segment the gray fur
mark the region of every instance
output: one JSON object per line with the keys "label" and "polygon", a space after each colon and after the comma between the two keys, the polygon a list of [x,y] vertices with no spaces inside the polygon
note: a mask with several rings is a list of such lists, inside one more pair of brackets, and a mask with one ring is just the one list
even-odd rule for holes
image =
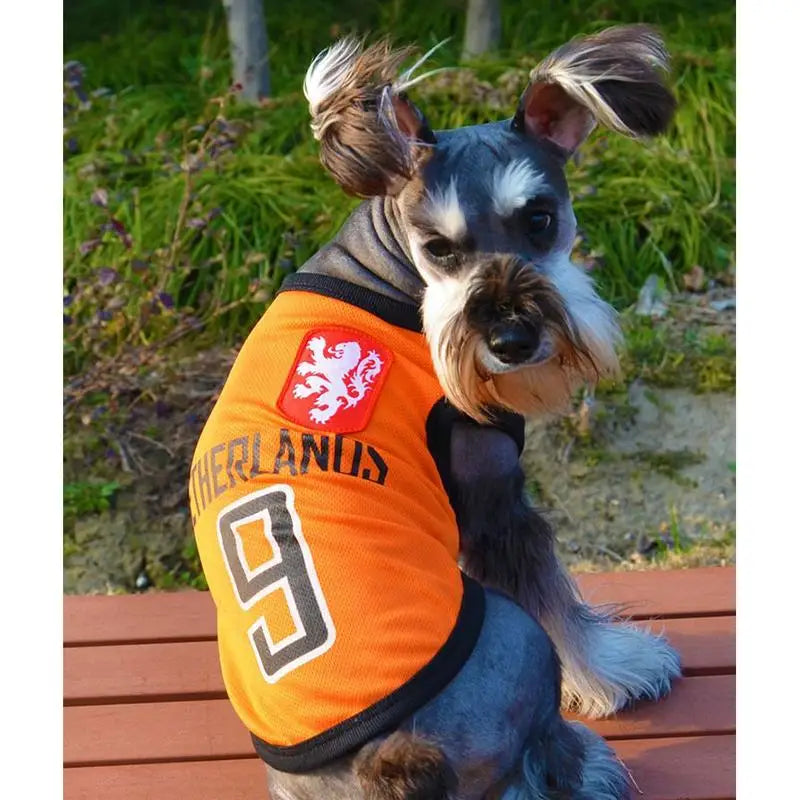
{"label": "gray fur", "polygon": [[396,203],[392,198],[378,197],[359,205],[333,240],[324,246],[305,263],[299,271],[336,277],[412,306],[418,306],[424,289],[424,283],[412,263],[407,240],[402,226],[398,221]]}

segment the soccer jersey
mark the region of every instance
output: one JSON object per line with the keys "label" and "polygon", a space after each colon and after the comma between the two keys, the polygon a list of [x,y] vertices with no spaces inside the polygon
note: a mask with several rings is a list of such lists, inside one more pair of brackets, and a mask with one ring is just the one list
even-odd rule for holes
{"label": "soccer jersey", "polygon": [[264,761],[280,770],[301,771],[321,766],[397,725],[436,694],[451,680],[471,653],[483,620],[483,590],[458,570],[459,537],[453,509],[429,445],[442,395],[415,309],[332,277],[300,274],[289,280],[245,341],[199,440],[190,473],[190,501],[199,554],[218,615],[218,645],[222,672],[230,700]]}

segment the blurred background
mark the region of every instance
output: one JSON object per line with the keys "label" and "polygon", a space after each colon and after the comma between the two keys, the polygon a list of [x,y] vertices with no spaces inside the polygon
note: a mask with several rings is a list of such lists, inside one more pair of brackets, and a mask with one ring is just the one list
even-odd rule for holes
{"label": "blurred background", "polygon": [[572,36],[622,22],[646,22],[660,27],[673,58],[672,82],[680,105],[669,135],[644,145],[598,129],[568,169],[579,228],[574,255],[621,314],[625,335],[622,380],[576,396],[573,414],[560,420],[530,425],[525,458],[532,494],[558,527],[562,555],[577,569],[622,569],[731,562],[735,543],[735,284],[734,263],[735,99],[734,4],[720,0],[609,0],[538,3],[515,0],[341,0],[335,4],[318,0],[73,0],[65,4],[64,129],[64,588],[68,593],[204,586],[188,515],[186,481],[194,444],[240,344],[284,278],[332,236],[358,201],[344,195],[320,167],[301,87],[305,71],[314,55],[343,33],[384,34],[424,50],[449,37],[429,64],[459,68],[437,74],[411,90],[435,129],[510,117],[533,64]]}

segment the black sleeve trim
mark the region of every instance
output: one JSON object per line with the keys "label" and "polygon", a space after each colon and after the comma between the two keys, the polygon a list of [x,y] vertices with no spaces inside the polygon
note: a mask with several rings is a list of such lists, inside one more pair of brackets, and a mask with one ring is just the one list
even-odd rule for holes
{"label": "black sleeve trim", "polygon": [[297,290],[310,292],[334,298],[363,309],[394,326],[420,333],[422,332],[422,324],[419,307],[404,303],[353,283],[332,276],[314,273],[300,273],[291,274],[285,278],[278,292]]}
{"label": "black sleeve trim", "polygon": [[391,731],[440,692],[458,673],[473,651],[483,624],[485,609],[484,589],[476,582],[462,573],[463,587],[462,603],[452,633],[433,659],[405,684],[382,700],[331,729],[299,744],[285,747],[274,746],[251,734],[256,753],[269,765],[284,772],[302,772],[318,768],[355,750],[378,735]]}

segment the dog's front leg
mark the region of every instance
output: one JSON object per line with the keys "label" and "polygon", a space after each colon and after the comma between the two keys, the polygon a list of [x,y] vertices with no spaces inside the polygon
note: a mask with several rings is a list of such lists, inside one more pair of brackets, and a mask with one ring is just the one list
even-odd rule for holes
{"label": "dog's front leg", "polygon": [[555,554],[553,528],[534,509],[524,489],[524,476],[513,439],[499,430],[457,422],[453,428],[451,443],[451,496],[461,532],[462,565],[466,572],[484,584],[506,592],[538,619],[552,639],[563,665],[563,704],[591,717],[611,714],[636,698],[658,699],[669,691],[672,680],[681,675],[678,655],[665,639],[619,619],[612,611],[589,607],[582,599],[572,579]]}

